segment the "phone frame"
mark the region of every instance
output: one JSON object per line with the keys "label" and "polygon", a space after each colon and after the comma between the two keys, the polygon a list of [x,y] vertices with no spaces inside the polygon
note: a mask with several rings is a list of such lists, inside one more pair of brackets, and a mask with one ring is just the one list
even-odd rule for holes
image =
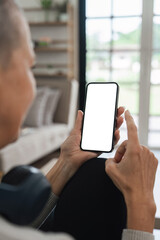
{"label": "phone frame", "polygon": [[[113,151],[114,147],[114,133],[116,128],[116,124],[117,110],[118,103],[119,91],[119,87],[118,83],[114,82],[90,82],[86,84],[85,95],[85,101],[84,108],[83,112],[84,112],[82,123],[81,135],[80,148],[80,149],[84,151],[95,152],[109,153]],[[116,97],[115,104],[115,111],[114,118],[113,127],[112,142],[112,146],[110,151],[104,151],[98,150],[100,151],[95,150],[91,150],[83,149],[81,145],[82,144],[83,132],[84,121],[85,117],[86,105],[87,96],[88,86],[91,84],[115,84],[117,87]]]}

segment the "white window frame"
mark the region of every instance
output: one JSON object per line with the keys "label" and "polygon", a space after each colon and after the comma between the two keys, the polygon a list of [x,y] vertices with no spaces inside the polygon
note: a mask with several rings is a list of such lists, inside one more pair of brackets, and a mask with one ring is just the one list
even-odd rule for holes
{"label": "white window frame", "polygon": [[153,8],[154,0],[148,0],[150,1],[143,0],[142,18],[142,22],[141,43],[141,53],[140,64],[141,68],[140,72],[140,76],[139,97],[139,135],[140,143],[147,146],[148,144],[148,138],[149,120],[149,116],[150,96],[150,89],[151,83],[150,85],[151,70],[152,52],[153,46],[152,48],[153,30]]}

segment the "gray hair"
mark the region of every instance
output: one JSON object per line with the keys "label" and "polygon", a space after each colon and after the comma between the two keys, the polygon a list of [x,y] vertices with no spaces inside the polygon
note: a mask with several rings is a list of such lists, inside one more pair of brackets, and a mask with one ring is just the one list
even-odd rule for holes
{"label": "gray hair", "polygon": [[19,23],[20,21],[20,16],[21,12],[17,5],[15,4],[14,0],[0,0],[0,68],[7,68],[9,65],[12,56],[13,50],[20,47],[22,39],[21,40],[22,31]]}

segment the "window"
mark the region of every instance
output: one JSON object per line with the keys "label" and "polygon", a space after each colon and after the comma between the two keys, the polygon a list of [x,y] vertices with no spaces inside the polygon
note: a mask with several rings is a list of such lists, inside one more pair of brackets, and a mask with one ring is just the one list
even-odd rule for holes
{"label": "window", "polygon": [[86,0],[86,57],[87,61],[86,68],[86,81],[115,81],[119,83],[120,87],[120,100],[119,105],[123,105],[131,111],[137,123],[139,130],[139,136],[142,144],[147,145],[153,149],[160,149],[160,103],[160,77],[160,0],[155,0],[153,6],[153,1],[136,0],[131,2],[127,0]]}
{"label": "window", "polygon": [[[117,81],[120,87],[119,105],[124,106],[130,110],[138,126],[140,142],[149,147],[155,152],[156,156],[160,159],[160,0],[136,0],[132,1],[124,0],[86,0],[86,82],[95,81]],[[158,205],[157,217],[160,217],[160,198],[158,193],[160,184],[160,166],[159,166],[156,183],[155,192],[156,201]],[[121,142],[126,136],[125,126],[122,126]]]}
{"label": "window", "polygon": [[[142,0],[138,0],[131,2],[127,0],[98,0],[100,1],[86,0],[86,35],[87,37],[86,46],[87,54],[86,52],[87,63],[86,80],[87,82],[94,81],[117,81],[120,87],[120,105],[125,106],[134,114],[137,123],[138,120],[139,110],[140,66],[141,40],[142,16]],[[123,134],[125,138],[125,133],[123,130]]]}
{"label": "window", "polygon": [[149,131],[148,144],[153,148],[160,148],[160,97],[160,0],[155,0],[154,4],[153,17],[153,33],[152,54],[151,70],[150,87],[150,98],[149,117]]}

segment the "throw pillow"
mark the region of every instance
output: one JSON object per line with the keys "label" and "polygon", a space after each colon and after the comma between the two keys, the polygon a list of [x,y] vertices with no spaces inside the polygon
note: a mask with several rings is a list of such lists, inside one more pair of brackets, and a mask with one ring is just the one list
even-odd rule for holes
{"label": "throw pillow", "polygon": [[51,125],[53,122],[54,116],[57,106],[58,102],[60,98],[60,91],[57,89],[47,89],[48,93],[48,97],[45,108],[44,113],[43,124],[46,125]]}
{"label": "throw pillow", "polygon": [[50,94],[46,89],[48,89],[45,87],[43,88],[38,88],[37,90],[37,94],[29,110],[25,120],[24,123],[25,126],[36,127],[41,127],[43,125],[44,113],[47,101]]}

